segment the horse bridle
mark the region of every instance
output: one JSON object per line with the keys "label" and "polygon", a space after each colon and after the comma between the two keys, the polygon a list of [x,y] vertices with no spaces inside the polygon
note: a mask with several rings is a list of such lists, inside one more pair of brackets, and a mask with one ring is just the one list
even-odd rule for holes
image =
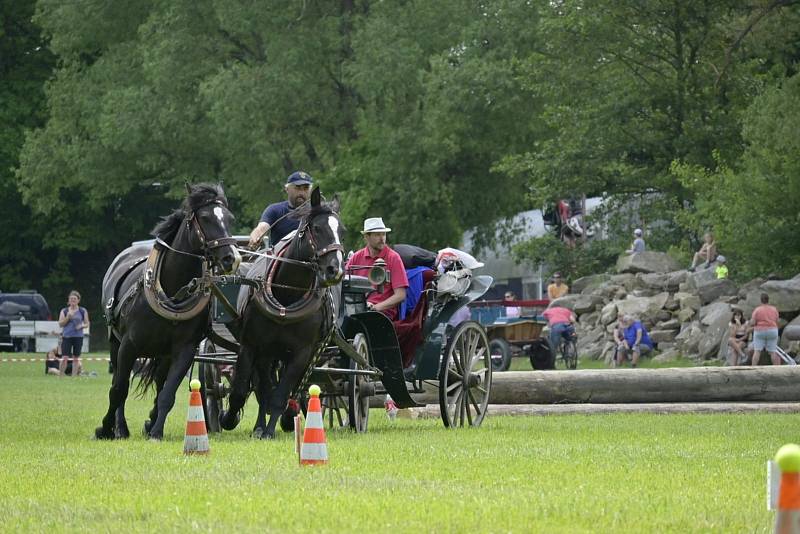
{"label": "horse bridle", "polygon": [[320,250],[314,238],[314,233],[308,230],[311,222],[309,218],[305,223],[298,231],[298,238],[301,240],[307,231],[312,252],[312,260],[308,262],[313,265],[315,270],[319,269],[318,263],[321,258],[329,253],[339,251],[344,253],[344,246],[340,243],[332,243]]}
{"label": "horse bridle", "polygon": [[237,244],[237,239],[234,237],[227,237],[219,238],[209,241],[205,234],[202,227],[197,219],[197,211],[205,207],[213,204],[228,209],[226,203],[219,199],[214,199],[203,204],[192,210],[185,220],[189,231],[194,231],[205,253],[204,258],[208,257],[213,249]]}

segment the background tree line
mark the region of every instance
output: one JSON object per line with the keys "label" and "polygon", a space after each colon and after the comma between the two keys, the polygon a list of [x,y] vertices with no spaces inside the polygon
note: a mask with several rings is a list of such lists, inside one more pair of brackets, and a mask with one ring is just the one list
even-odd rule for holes
{"label": "background tree line", "polygon": [[549,260],[576,273],[605,268],[629,241],[633,224],[646,227],[649,247],[687,257],[705,229],[714,229],[736,277],[770,273],[794,276],[800,269],[800,239],[795,238],[800,202],[800,81],[796,76],[800,50],[800,2],[789,0],[695,0],[497,1],[142,0],[126,3],[103,0],[41,0],[0,3],[0,172],[5,224],[0,237],[0,289],[40,288],[52,303],[60,303],[70,286],[83,290],[97,319],[100,278],[113,256],[131,240],[140,238],[179,201],[184,181],[224,181],[241,233],[252,228],[265,204],[280,199],[286,174],[301,168],[315,176],[326,194],[340,194],[349,243],[356,246],[362,218],[381,214],[391,225],[396,239],[432,248],[459,243],[463,230],[477,227],[479,242],[489,245],[509,215],[569,196],[608,196],[612,203],[636,205],[634,216],[612,220],[610,240],[568,249],[549,237],[517,247],[520,261]]}

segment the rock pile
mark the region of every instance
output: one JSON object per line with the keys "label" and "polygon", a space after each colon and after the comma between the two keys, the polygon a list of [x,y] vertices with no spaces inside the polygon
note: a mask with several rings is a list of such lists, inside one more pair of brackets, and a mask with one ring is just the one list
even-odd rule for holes
{"label": "rock pile", "polygon": [[[574,309],[578,319],[578,351],[581,356],[610,362],[614,352],[612,334],[618,313],[634,315],[644,324],[659,352],[655,359],[666,361],[682,356],[700,361],[718,358],[724,360],[727,355],[727,340],[733,307],[741,307],[747,319],[759,303],[762,291],[770,295],[770,303],[779,310],[781,318],[779,326],[782,330],[787,325],[800,325],[800,274],[789,280],[771,280],[755,279],[739,287],[729,279],[717,280],[713,267],[692,272],[676,269],[674,260],[664,253],[648,252],[620,258],[617,267],[618,274],[598,274],[578,279],[572,284],[571,293],[552,303]],[[792,354],[797,354],[800,344],[788,341],[784,332],[779,345]]]}

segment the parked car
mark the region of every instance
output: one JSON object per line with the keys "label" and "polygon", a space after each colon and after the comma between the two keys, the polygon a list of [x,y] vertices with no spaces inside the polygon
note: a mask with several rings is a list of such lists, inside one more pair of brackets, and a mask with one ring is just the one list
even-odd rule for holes
{"label": "parked car", "polygon": [[26,352],[33,349],[33,340],[26,338],[10,338],[10,321],[25,320],[52,320],[51,311],[44,297],[35,291],[31,290],[22,290],[18,293],[6,293],[0,292],[0,350],[12,350],[18,352]]}

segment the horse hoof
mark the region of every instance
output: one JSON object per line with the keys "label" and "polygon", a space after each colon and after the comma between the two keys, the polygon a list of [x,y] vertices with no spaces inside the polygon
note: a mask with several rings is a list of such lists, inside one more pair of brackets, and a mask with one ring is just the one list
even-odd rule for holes
{"label": "horse hoof", "polygon": [[149,437],[151,428],[152,428],[152,421],[147,419],[144,423],[143,428],[143,434],[145,437]]}
{"label": "horse hoof", "polygon": [[118,428],[115,432],[115,438],[118,439],[127,439],[130,437],[130,433],[127,427],[123,428]]}
{"label": "horse hoof", "polygon": [[148,441],[153,442],[161,442],[163,438],[163,434],[150,434],[148,437]]}
{"label": "horse hoof", "polygon": [[252,439],[263,439],[264,435],[264,429],[260,427],[256,427],[253,431],[251,435]]}
{"label": "horse hoof", "polygon": [[97,427],[95,430],[95,439],[102,440],[114,440],[115,436],[112,428],[107,430],[102,427]]}
{"label": "horse hoof", "polygon": [[235,416],[231,416],[228,411],[222,410],[219,416],[219,422],[222,429],[230,431],[230,430],[234,430],[240,421],[240,417],[237,413]]}

